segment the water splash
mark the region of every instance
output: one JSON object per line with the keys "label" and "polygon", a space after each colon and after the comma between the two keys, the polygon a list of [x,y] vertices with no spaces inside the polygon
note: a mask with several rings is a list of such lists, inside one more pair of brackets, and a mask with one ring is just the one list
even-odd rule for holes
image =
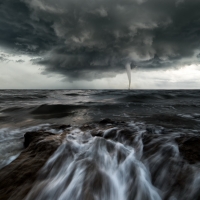
{"label": "water splash", "polygon": [[[143,163],[138,158],[138,150],[127,144],[123,138],[123,132],[115,128],[113,129],[109,129],[104,131],[103,137],[93,137],[90,132],[83,132],[79,129],[74,129],[67,136],[65,141],[55,153],[53,157],[46,164],[41,173],[43,178],[37,182],[27,197],[27,199],[36,199],[40,200],[45,199],[72,199],[76,200],[85,199],[117,200],[128,199],[134,199],[139,200],[144,199],[159,200],[161,199],[157,189],[152,185],[148,171]],[[109,137],[114,134],[117,137],[119,141],[107,140],[105,137]],[[121,143],[123,140],[125,144]]]}
{"label": "water splash", "polygon": [[197,165],[190,165],[182,159],[175,139],[183,135],[183,133],[175,132],[167,134],[163,134],[163,129],[158,127],[155,133],[148,134],[146,124],[130,122],[124,127],[117,126],[112,128],[102,129],[98,127],[94,130],[83,131],[78,128],[72,128],[66,136],[62,144],[44,166],[41,171],[38,179],[26,198],[26,200],[35,200],[33,199],[43,200],[47,199],[52,200],[56,199],[61,200],[67,199],[82,200],[145,200],[178,199],[183,200],[198,199],[199,195],[200,172]]}

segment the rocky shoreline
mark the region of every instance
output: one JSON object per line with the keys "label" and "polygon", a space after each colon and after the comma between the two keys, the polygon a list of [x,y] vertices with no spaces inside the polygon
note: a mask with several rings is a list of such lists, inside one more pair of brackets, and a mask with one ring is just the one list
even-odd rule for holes
{"label": "rocky shoreline", "polygon": [[[195,175],[196,171],[193,168],[197,169],[200,161],[200,138],[199,133],[195,134],[191,133],[183,133],[175,134],[172,130],[159,128],[155,130],[150,127],[145,127],[142,134],[138,134],[138,130],[135,128],[131,128],[124,122],[114,121],[110,119],[105,119],[97,123],[85,124],[78,128],[83,132],[87,132],[89,131],[92,137],[101,137],[107,140],[111,140],[125,143],[130,146],[134,146],[136,150],[141,148],[140,144],[142,141],[142,155],[140,159],[144,163],[148,165],[153,185],[163,192],[162,199],[169,199],[172,194],[178,197],[182,194],[182,191],[190,191],[188,188],[191,181],[191,174]],[[56,134],[42,130],[34,132],[27,132],[24,136],[24,149],[18,158],[0,170],[0,200],[20,200],[25,199],[27,195],[33,186],[36,180],[41,178],[37,175],[41,169],[62,143],[70,132],[72,128],[70,125],[54,125],[54,129],[62,130],[62,134]],[[175,149],[177,146],[180,156],[176,155],[171,147],[164,148],[166,143],[173,143]],[[163,168],[166,174],[165,185],[159,177],[162,176]],[[200,198],[200,192],[195,191],[193,195],[196,199]],[[157,152],[159,152],[160,162],[156,162],[152,159],[158,155]],[[142,127],[144,124],[138,124],[138,127]],[[168,188],[166,190],[166,183]]]}

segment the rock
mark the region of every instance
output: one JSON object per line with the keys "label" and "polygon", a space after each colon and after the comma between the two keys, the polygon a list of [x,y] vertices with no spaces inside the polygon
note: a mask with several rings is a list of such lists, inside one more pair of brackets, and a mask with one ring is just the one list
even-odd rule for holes
{"label": "rock", "polygon": [[86,124],[82,126],[79,128],[83,131],[90,130],[94,128],[90,125]]}
{"label": "rock", "polygon": [[98,130],[93,130],[92,132],[91,130],[91,134],[94,138],[94,136],[100,137],[103,137],[103,134],[104,132],[100,130],[96,131]]}
{"label": "rock", "polygon": [[114,122],[114,121],[108,118],[106,118],[102,120],[98,123],[103,124],[113,124]]}
{"label": "rock", "polygon": [[70,128],[72,126],[70,125],[61,125],[57,128],[59,129],[63,129]]}
{"label": "rock", "polygon": [[56,150],[60,145],[62,141],[63,134],[59,135],[55,135],[48,132],[39,131],[37,132],[27,132],[24,136],[25,139],[24,144],[25,148],[22,152],[19,157],[7,166],[0,170],[0,200],[20,200],[24,198],[27,194],[31,188],[33,184],[36,179],[38,171],[40,170],[48,159]]}
{"label": "rock", "polygon": [[61,125],[54,125],[50,126],[54,129],[61,130],[67,129],[65,128],[70,128],[71,126],[72,125],[67,125],[63,124]]}
{"label": "rock", "polygon": [[179,146],[179,150],[184,159],[191,164],[194,164],[200,162],[200,137],[198,136],[183,136],[181,137],[176,139],[176,143],[177,142]]}
{"label": "rock", "polygon": [[25,133],[24,138],[24,147],[27,148],[31,142],[38,142],[40,140],[45,139],[43,138],[51,135],[55,135],[54,134],[47,132],[37,131],[39,132],[29,132]]}

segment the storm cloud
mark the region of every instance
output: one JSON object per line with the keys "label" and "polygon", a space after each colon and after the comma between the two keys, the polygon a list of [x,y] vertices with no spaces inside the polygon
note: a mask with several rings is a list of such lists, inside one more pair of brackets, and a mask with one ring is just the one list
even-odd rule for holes
{"label": "storm cloud", "polygon": [[56,73],[64,75],[70,80],[82,79],[91,80],[106,77],[112,77],[125,71],[125,66],[127,62],[131,62],[132,66],[136,65],[140,68],[147,70],[159,68],[165,68],[180,67],[184,65],[197,64],[200,60],[200,0],[194,0],[98,0],[94,1],[90,0],[17,0],[7,0],[0,3],[0,45],[9,51],[20,54],[28,54],[38,58],[30,60],[35,64],[45,66],[43,74]]}

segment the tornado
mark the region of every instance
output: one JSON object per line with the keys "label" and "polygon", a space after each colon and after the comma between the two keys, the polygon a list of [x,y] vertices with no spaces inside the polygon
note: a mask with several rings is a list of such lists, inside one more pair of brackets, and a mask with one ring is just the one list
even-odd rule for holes
{"label": "tornado", "polygon": [[130,63],[127,63],[125,67],[126,67],[127,74],[129,82],[129,86],[128,89],[130,89],[131,81],[131,68]]}

